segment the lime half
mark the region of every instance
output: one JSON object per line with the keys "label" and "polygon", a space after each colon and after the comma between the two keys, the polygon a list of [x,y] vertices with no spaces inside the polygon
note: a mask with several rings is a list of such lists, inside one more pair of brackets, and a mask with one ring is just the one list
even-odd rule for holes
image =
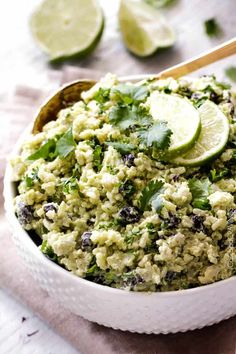
{"label": "lime half", "polygon": [[144,57],[148,56],[154,53],[157,49],[171,46],[174,44],[175,38],[173,31],[167,23],[164,17],[160,14],[158,10],[143,2],[134,0],[121,0],[119,15],[119,22],[124,42],[128,49],[137,56]]}
{"label": "lime half", "polygon": [[210,101],[206,101],[199,109],[201,121],[202,128],[198,139],[192,149],[183,155],[171,161],[179,165],[194,166],[198,166],[206,163],[219,155],[222,151],[226,145],[228,140],[229,134],[229,123],[227,117],[223,113],[217,106],[217,105]]}
{"label": "lime half", "polygon": [[32,33],[41,48],[49,55],[51,60],[64,59],[86,54],[93,49],[98,42],[102,34],[104,21],[102,11],[97,1],[95,0],[44,0],[37,10],[32,15],[30,24]]}
{"label": "lime half", "polygon": [[201,128],[200,117],[198,111],[194,107],[187,99],[176,96],[161,93],[154,91],[150,96],[148,103],[150,107],[150,113],[155,120],[166,121],[168,126],[172,132],[171,140],[171,144],[168,150],[168,157],[172,157],[184,152],[188,150],[193,146],[199,135]]}

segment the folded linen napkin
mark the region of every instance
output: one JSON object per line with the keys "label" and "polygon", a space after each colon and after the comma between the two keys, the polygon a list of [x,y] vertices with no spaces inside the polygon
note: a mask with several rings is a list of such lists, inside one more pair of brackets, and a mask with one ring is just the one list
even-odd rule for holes
{"label": "folded linen napkin", "polygon": [[[0,258],[1,262],[0,271],[0,286],[10,292],[53,328],[57,332],[77,348],[82,354],[181,354],[236,354],[236,317],[204,329],[184,333],[165,335],[155,335],[137,334],[110,329],[90,322],[79,317],[64,309],[43,291],[33,279],[17,254],[16,249],[10,238],[10,229],[4,216],[2,190],[2,180],[0,176]],[[45,91],[22,86],[17,88],[14,96],[4,102],[0,103],[0,116],[3,123],[0,132],[0,175],[4,170],[4,161],[15,140],[27,123],[31,120],[35,110],[45,97],[49,90]],[[79,78],[97,78],[102,74],[86,69],[79,69],[67,67],[61,72],[49,72],[49,76],[55,87],[63,83]]]}

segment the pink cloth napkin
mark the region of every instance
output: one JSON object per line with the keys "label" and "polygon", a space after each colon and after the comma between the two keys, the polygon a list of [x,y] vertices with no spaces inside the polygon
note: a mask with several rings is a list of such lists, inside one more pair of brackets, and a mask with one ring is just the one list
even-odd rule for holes
{"label": "pink cloth napkin", "polygon": [[[14,141],[30,120],[35,110],[45,97],[48,91],[44,91],[22,86],[17,88],[14,96],[4,102],[0,103],[0,112],[1,122],[5,122],[0,133],[4,138],[4,144],[0,134],[0,231],[0,258],[1,262],[0,271],[0,286],[10,292],[52,327],[56,331],[78,349],[82,354],[236,354],[236,317],[207,328],[190,332],[166,335],[155,335],[137,334],[110,329],[87,321],[63,309],[44,291],[40,289],[38,285],[31,277],[22,261],[18,256],[15,247],[10,238],[10,229],[5,219],[3,209],[2,185],[1,174],[4,170],[5,158],[11,148]],[[55,82],[55,86],[79,78],[98,78],[101,73],[85,69],[67,67],[61,72],[49,71],[50,80]]]}

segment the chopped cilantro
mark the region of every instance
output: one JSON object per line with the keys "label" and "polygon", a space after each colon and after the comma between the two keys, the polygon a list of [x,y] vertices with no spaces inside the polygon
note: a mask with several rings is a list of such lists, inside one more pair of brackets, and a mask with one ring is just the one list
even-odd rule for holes
{"label": "chopped cilantro", "polygon": [[72,152],[75,148],[76,144],[73,138],[72,129],[71,127],[69,130],[62,135],[56,137],[52,139],[48,139],[36,152],[30,155],[27,159],[27,160],[34,161],[38,159],[42,158],[45,160],[51,161],[57,157],[58,156],[62,158],[64,158],[68,156],[70,152]]}
{"label": "chopped cilantro", "polygon": [[139,229],[135,228],[137,229],[134,228],[131,232],[127,233],[124,237],[125,241],[128,245],[132,245],[134,241],[139,239],[141,237],[141,233],[140,233]]}
{"label": "chopped cilantro", "polygon": [[95,149],[94,147],[93,156],[93,166],[96,172],[98,172],[100,171],[102,167],[102,163],[104,155],[103,149],[101,145],[96,145]]}
{"label": "chopped cilantro", "polygon": [[55,150],[56,146],[56,140],[54,139],[49,139],[34,153],[29,156],[28,156],[27,160],[34,161],[38,159],[42,158],[46,160],[51,160],[54,155]]}
{"label": "chopped cilantro", "polygon": [[205,31],[207,35],[211,37],[216,36],[221,32],[221,28],[215,18],[213,18],[206,20],[204,23]]}
{"label": "chopped cilantro", "polygon": [[98,90],[93,97],[93,99],[102,105],[108,101],[109,99],[110,93],[110,89],[99,88]]}
{"label": "chopped cilantro", "polygon": [[189,180],[188,184],[190,191],[192,195],[192,204],[194,208],[196,208],[206,210],[210,210],[211,208],[210,204],[208,199],[210,186],[211,184],[208,178],[207,178],[203,180],[199,180],[194,178]]}
{"label": "chopped cilantro", "polygon": [[142,142],[148,147],[152,147],[156,149],[160,149],[163,150],[168,148],[170,144],[170,139],[172,132],[168,127],[166,122],[162,121],[157,121],[150,127],[148,129],[139,131],[138,134],[141,139]]}
{"label": "chopped cilantro", "polygon": [[76,144],[73,137],[72,128],[71,128],[61,136],[57,142],[56,145],[55,155],[60,157],[63,158],[67,157],[75,148]]}
{"label": "chopped cilantro", "polygon": [[234,66],[232,66],[228,68],[225,70],[225,73],[230,80],[234,82],[236,82],[236,67]]}
{"label": "chopped cilantro", "polygon": [[130,143],[114,142],[106,142],[106,145],[112,146],[115,149],[122,155],[125,155],[130,153],[136,150],[136,146],[135,145]]}
{"label": "chopped cilantro", "polygon": [[119,187],[119,191],[123,196],[126,199],[130,199],[136,191],[135,185],[134,185],[133,181],[129,180],[125,180],[127,181],[122,182]]}
{"label": "chopped cilantro", "polygon": [[120,84],[112,88],[112,93],[116,94],[121,102],[128,105],[130,104],[134,104],[145,100],[149,92],[147,87],[145,86],[137,86],[129,84]]}
{"label": "chopped cilantro", "polygon": [[163,205],[161,196],[159,195],[164,192],[163,191],[164,182],[158,180],[156,181],[151,181],[143,190],[140,199],[140,208],[143,212],[144,211],[148,210],[152,205],[156,211],[159,213]]}
{"label": "chopped cilantro", "polygon": [[78,183],[77,178],[73,177],[69,177],[71,178],[67,178],[62,181],[62,189],[64,193],[71,193],[72,191],[79,190],[79,186]]}
{"label": "chopped cilantro", "polygon": [[38,168],[34,168],[36,169],[33,169],[31,173],[27,175],[26,174],[25,181],[26,185],[29,189],[30,188],[34,185],[35,181],[39,180],[38,173]]}
{"label": "chopped cilantro", "polygon": [[55,262],[59,261],[57,256],[54,252],[51,246],[49,246],[47,240],[44,240],[42,243],[41,247],[41,251],[51,260]]}
{"label": "chopped cilantro", "polygon": [[230,172],[228,168],[224,168],[221,170],[217,171],[216,169],[212,169],[210,172],[210,179],[213,183],[218,181],[227,176],[229,173]]}

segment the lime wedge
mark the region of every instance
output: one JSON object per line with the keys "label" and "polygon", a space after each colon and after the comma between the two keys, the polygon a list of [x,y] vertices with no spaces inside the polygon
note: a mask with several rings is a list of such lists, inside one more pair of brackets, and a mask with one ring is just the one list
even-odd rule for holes
{"label": "lime wedge", "polygon": [[137,56],[144,57],[151,55],[159,48],[168,47],[174,45],[175,37],[173,31],[167,23],[164,17],[160,14],[158,10],[143,2],[132,0],[121,0],[119,12],[119,22],[124,42],[128,49]]}
{"label": "lime wedge", "polygon": [[172,132],[171,140],[171,144],[168,150],[168,158],[175,156],[188,150],[193,146],[199,135],[201,128],[200,117],[198,111],[194,107],[187,99],[176,96],[161,93],[154,91],[150,96],[148,102],[150,109],[150,113],[154,119],[168,122],[167,123],[169,129],[170,128]]}
{"label": "lime wedge", "polygon": [[229,135],[229,123],[227,117],[223,113],[217,106],[217,105],[210,101],[206,101],[199,109],[201,121],[202,128],[198,139],[192,149],[183,155],[171,161],[179,165],[194,166],[199,166],[210,161],[221,153],[227,143]]}
{"label": "lime wedge", "polygon": [[102,11],[96,0],[45,0],[42,3],[33,14],[31,18],[30,25],[33,36],[40,46],[49,56],[52,61],[56,60],[69,58],[86,54],[94,48],[100,39],[103,29],[104,20]]}

